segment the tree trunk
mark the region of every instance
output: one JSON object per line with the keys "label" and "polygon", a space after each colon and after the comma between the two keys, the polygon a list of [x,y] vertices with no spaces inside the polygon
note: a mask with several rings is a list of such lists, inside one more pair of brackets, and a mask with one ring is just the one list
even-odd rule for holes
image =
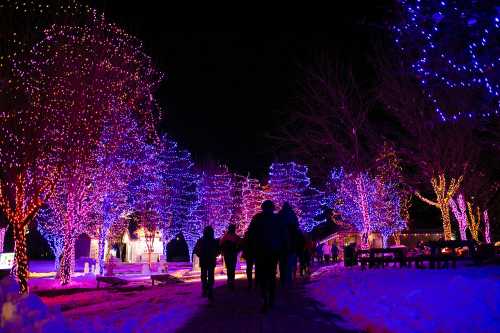
{"label": "tree trunk", "polygon": [[0,228],[0,252],[3,252],[4,250],[4,243],[5,235],[7,228]]}
{"label": "tree trunk", "polygon": [[388,238],[388,236],[384,235],[380,236],[382,237],[382,246],[383,248],[387,248]]}
{"label": "tree trunk", "polygon": [[98,271],[100,275],[103,275],[104,273],[105,253],[106,235],[106,233],[101,230],[100,235],[99,233],[98,248]]}
{"label": "tree trunk", "polygon": [[71,282],[71,277],[74,271],[75,261],[75,239],[69,236],[64,243],[63,252],[60,264],[59,272],[60,272],[59,276],[61,285],[65,285]]}
{"label": "tree trunk", "polygon": [[[55,256],[54,267],[55,272],[58,272],[60,267],[60,254],[56,254]],[[57,275],[57,273],[55,274]],[[57,278],[57,276],[55,277]]]}
{"label": "tree trunk", "polygon": [[439,208],[440,208],[442,216],[443,222],[443,228],[445,240],[451,240],[452,238],[452,232],[450,216],[449,211],[449,206],[447,202],[446,203],[442,203]]}
{"label": "tree trunk", "polygon": [[15,275],[18,281],[20,288],[20,293],[28,293],[28,285],[27,281],[28,277],[28,265],[27,246],[26,241],[25,226],[22,227],[17,224],[14,224],[14,232],[15,246],[14,250],[15,254],[15,263],[13,269]]}
{"label": "tree trunk", "polygon": [[398,231],[393,234],[393,237],[396,245],[401,245],[401,241],[400,239],[401,233],[402,232]]}

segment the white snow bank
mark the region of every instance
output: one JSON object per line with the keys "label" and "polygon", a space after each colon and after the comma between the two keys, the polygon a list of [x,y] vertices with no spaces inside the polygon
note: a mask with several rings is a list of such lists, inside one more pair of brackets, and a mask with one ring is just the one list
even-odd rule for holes
{"label": "white snow bank", "polygon": [[1,309],[0,332],[24,332],[28,333],[35,332],[45,333],[54,332],[69,332],[61,313],[56,309],[49,310],[39,297],[33,294],[20,296],[18,284],[12,278],[4,278],[0,283],[0,299]]}
{"label": "white snow bank", "polygon": [[322,268],[313,274],[313,282],[308,287],[311,295],[327,307],[344,316],[362,329],[372,332],[498,332],[500,325],[500,267],[462,268],[438,270],[427,270],[390,268],[361,271],[357,268],[347,268],[337,265]]}
{"label": "white snow bank", "polygon": [[200,306],[206,304],[207,300],[201,297],[201,288],[199,283],[183,283],[179,284],[170,284],[159,286],[153,286],[146,284],[136,290],[125,291],[116,291],[109,289],[90,290],[73,294],[50,297],[43,297],[43,301],[51,307],[58,307],[62,310],[68,326],[72,332],[172,332],[181,327],[198,311]]}

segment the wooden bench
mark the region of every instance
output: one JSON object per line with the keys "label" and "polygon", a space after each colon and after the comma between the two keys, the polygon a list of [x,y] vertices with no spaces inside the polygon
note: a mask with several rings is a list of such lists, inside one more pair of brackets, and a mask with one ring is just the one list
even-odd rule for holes
{"label": "wooden bench", "polygon": [[358,260],[360,263],[363,270],[368,266],[367,268],[382,267],[389,263],[399,263],[400,267],[406,266],[405,254],[403,248],[372,248],[374,249],[361,250],[357,251]]}
{"label": "wooden bench", "polygon": [[155,285],[155,281],[158,282],[169,283],[182,283],[183,281],[169,274],[154,274],[152,275],[151,276],[152,283],[153,287]]}
{"label": "wooden bench", "polygon": [[97,286],[99,289],[101,281],[102,283],[106,283],[109,284],[113,287],[115,287],[122,286],[128,284],[128,281],[117,277],[111,276],[96,276]]}

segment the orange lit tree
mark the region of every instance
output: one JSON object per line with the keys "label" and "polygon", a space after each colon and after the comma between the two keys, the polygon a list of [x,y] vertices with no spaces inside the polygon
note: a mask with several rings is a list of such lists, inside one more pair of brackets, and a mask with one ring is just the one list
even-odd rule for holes
{"label": "orange lit tree", "polygon": [[474,121],[464,119],[451,122],[442,122],[424,97],[416,81],[407,71],[403,65],[391,62],[386,58],[380,57],[377,64],[379,81],[378,90],[378,98],[384,105],[390,116],[394,118],[398,124],[399,131],[397,132],[398,148],[400,155],[406,162],[417,169],[405,179],[416,189],[429,182],[436,199],[429,198],[415,190],[415,195],[424,202],[440,209],[445,239],[452,239],[452,232],[449,202],[460,189],[461,185],[471,168],[477,161],[479,149],[475,137],[476,125]]}

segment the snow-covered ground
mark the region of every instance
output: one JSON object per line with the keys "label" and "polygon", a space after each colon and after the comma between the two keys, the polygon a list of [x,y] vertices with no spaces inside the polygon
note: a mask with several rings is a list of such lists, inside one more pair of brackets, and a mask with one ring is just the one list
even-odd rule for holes
{"label": "snow-covered ground", "polygon": [[[116,290],[108,288],[96,289],[95,275],[77,272],[69,285],[61,287],[54,277],[53,262],[35,262],[30,262],[30,277],[29,284],[31,293],[28,300],[20,299],[8,306],[14,309],[13,312],[35,313],[38,320],[24,320],[24,316],[11,315],[10,326],[0,326],[0,333],[3,328],[23,332],[171,332],[183,326],[207,301],[200,296],[199,272],[192,272],[190,263],[169,263],[169,273],[183,280],[183,283],[170,283],[158,286],[152,286],[149,274],[141,274],[141,265],[134,264],[120,265],[115,272],[118,277],[128,280],[129,284]],[[220,266],[216,268],[216,286],[225,284],[226,276]],[[244,275],[241,270],[236,277],[241,279]],[[57,327],[57,330],[47,330],[47,327]],[[36,324],[38,321],[44,325]]]}
{"label": "snow-covered ground", "polygon": [[374,269],[362,271],[358,268],[345,268],[340,265],[321,268],[313,274],[313,281],[308,287],[311,296],[333,311],[343,316],[366,331],[374,332],[500,332],[500,266],[473,267],[462,267],[455,269],[432,270],[428,269],[421,270],[413,268],[405,269],[396,268]]}

